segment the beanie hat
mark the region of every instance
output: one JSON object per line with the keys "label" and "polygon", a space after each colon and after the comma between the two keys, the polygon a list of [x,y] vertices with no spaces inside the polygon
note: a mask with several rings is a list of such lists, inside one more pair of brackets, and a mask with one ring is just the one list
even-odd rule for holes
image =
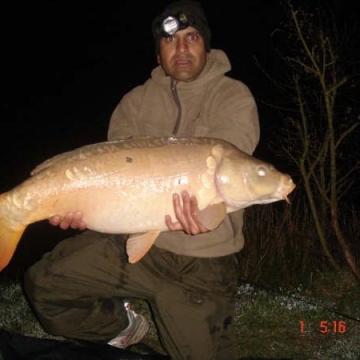
{"label": "beanie hat", "polygon": [[[204,41],[207,53],[211,48],[210,42],[211,40],[211,33],[206,16],[199,2],[192,0],[181,0],[172,3],[167,6],[162,14],[158,15],[153,21],[152,26],[152,33],[154,38],[156,54],[159,53],[160,42],[161,38],[169,36],[179,30],[184,29],[189,26],[196,28]],[[175,18],[179,25],[173,33],[167,32],[164,29],[164,20],[166,21],[170,17]]]}

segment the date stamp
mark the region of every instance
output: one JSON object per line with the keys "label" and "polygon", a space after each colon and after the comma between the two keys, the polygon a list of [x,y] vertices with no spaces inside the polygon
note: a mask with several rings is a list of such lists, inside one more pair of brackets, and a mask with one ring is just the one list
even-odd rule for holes
{"label": "date stamp", "polygon": [[[347,329],[346,322],[342,320],[338,321],[334,320],[320,320],[318,324],[316,325],[315,326],[314,330],[318,330],[320,333],[325,334],[331,333],[334,334],[342,334],[346,333]],[[300,333],[304,333],[305,331],[310,325],[306,324],[304,320],[299,320],[299,327]]]}

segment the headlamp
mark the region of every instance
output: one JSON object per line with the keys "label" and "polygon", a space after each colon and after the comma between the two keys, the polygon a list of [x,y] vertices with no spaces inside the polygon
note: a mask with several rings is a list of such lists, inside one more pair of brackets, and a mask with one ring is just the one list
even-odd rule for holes
{"label": "headlamp", "polygon": [[168,16],[161,22],[161,28],[160,32],[162,32],[165,37],[173,35],[178,31],[186,28],[189,26],[194,24],[195,22],[188,18],[185,13],[181,12],[176,15]]}

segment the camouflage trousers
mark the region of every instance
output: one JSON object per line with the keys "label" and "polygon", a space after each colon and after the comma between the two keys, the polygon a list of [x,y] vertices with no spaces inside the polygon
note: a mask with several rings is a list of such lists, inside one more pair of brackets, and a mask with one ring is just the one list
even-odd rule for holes
{"label": "camouflage trousers", "polygon": [[234,293],[237,282],[237,261],[235,255],[213,258],[198,258],[178,255],[153,246],[143,259],[134,264],[127,263],[123,236],[107,235],[87,231],[63,241],[25,272],[25,290],[38,318],[45,330],[52,334],[69,338],[100,342],[108,342],[129,324],[123,304],[124,299],[138,298],[146,300],[150,306],[162,345],[173,360],[181,359],[208,360],[212,359],[231,360],[236,358],[236,343],[233,323],[234,305]]}

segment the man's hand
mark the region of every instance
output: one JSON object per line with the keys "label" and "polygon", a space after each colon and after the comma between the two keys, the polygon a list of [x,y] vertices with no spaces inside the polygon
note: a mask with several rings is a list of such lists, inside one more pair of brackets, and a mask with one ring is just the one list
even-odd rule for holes
{"label": "man's hand", "polygon": [[58,226],[62,229],[65,230],[69,228],[81,230],[86,230],[87,226],[83,220],[82,221],[83,215],[82,213],[78,211],[79,212],[68,212],[64,217],[56,216],[49,218],[49,223],[54,226]]}
{"label": "man's hand", "polygon": [[202,233],[208,232],[209,230],[205,228],[197,218],[196,216],[196,212],[199,211],[198,206],[197,200],[195,196],[190,197],[187,191],[184,191],[181,193],[182,207],[180,201],[180,196],[177,194],[173,194],[173,202],[174,210],[177,221],[175,222],[172,221],[171,216],[166,215],[165,222],[169,229],[173,231],[176,230],[182,230],[188,234],[192,235],[196,235]]}

